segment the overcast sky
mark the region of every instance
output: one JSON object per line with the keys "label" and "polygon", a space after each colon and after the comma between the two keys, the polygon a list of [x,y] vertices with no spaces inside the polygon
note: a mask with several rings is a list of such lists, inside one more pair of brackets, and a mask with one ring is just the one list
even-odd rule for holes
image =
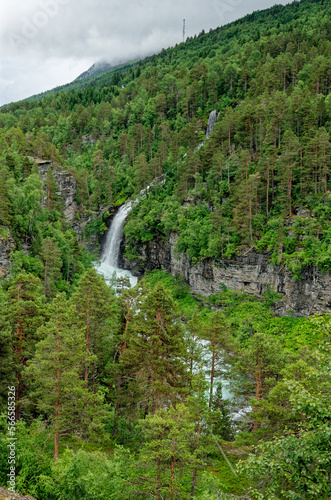
{"label": "overcast sky", "polygon": [[142,57],[176,44],[182,41],[183,18],[186,20],[186,36],[191,36],[205,30],[226,24],[251,12],[269,7],[275,4],[286,4],[292,0],[43,0],[0,0],[0,105],[21,99],[72,81],[95,62],[102,60],[116,63],[136,57]]}

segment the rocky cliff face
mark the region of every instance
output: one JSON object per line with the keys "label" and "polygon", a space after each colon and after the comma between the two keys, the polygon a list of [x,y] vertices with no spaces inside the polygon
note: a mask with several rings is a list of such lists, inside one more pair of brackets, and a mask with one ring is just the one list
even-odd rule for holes
{"label": "rocky cliff face", "polygon": [[64,203],[64,215],[68,224],[72,224],[77,214],[76,193],[76,178],[67,171],[54,166],[51,161],[45,160],[32,159],[38,166],[40,176],[42,181],[46,183],[48,169],[52,168],[53,177],[58,189],[57,195],[63,199]]}
{"label": "rocky cliff face", "polygon": [[9,229],[2,227],[0,230],[0,277],[4,278],[8,275],[11,265],[10,259],[11,253],[15,250],[16,246],[14,241],[11,235]]}
{"label": "rocky cliff face", "polygon": [[0,488],[0,500],[37,500],[32,497],[28,495],[22,496],[21,495],[17,493],[13,493],[1,487]]}
{"label": "rocky cliff face", "polygon": [[[54,181],[58,188],[57,195],[63,200],[64,206],[64,216],[68,224],[72,226],[77,235],[79,242],[91,251],[95,251],[99,248],[100,238],[96,235],[91,235],[86,240],[85,231],[88,224],[93,219],[101,219],[103,214],[113,212],[113,207],[109,206],[102,206],[96,211],[86,211],[77,206],[76,199],[76,178],[66,170],[56,166],[49,160],[44,160],[30,157],[29,160],[37,164],[41,180],[45,183],[47,179],[47,172],[50,167],[52,170]],[[46,204],[46,193],[41,202]]]}
{"label": "rocky cliff face", "polygon": [[245,256],[237,256],[231,259],[218,260],[210,259],[200,262],[196,265],[191,264],[185,255],[175,253],[177,235],[173,232],[168,239],[155,239],[140,247],[140,257],[132,261],[124,258],[122,251],[121,266],[131,270],[135,275],[139,276],[146,271],[154,269],[162,269],[173,275],[181,275],[190,286],[192,292],[204,296],[221,292],[224,284],[228,289],[244,291],[253,295],[260,295],[268,289],[281,295],[281,300],[276,304],[275,312],[279,315],[289,314],[292,310],[295,316],[307,316],[319,312],[331,312],[331,277],[330,273],[324,275],[312,267],[307,268],[303,271],[301,280],[295,281],[290,272],[283,267],[270,264],[268,254],[262,254],[252,251]]}

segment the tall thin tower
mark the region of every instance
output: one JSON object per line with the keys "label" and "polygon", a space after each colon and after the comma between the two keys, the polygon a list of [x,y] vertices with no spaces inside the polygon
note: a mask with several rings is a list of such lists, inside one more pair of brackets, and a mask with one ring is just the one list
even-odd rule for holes
{"label": "tall thin tower", "polygon": [[183,42],[185,42],[185,19],[183,19],[183,34],[182,32],[183,36]]}

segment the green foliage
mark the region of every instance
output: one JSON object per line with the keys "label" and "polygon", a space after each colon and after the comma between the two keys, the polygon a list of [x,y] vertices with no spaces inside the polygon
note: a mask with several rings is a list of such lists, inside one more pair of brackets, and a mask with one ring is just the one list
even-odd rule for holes
{"label": "green foliage", "polygon": [[87,452],[80,450],[76,453],[69,449],[66,449],[61,458],[53,469],[51,478],[47,490],[53,494],[55,499],[62,500],[66,500],[69,498],[77,498],[89,500],[96,500],[111,499],[118,500],[122,498],[125,500],[130,498],[130,488],[128,484],[128,474],[132,458],[129,452],[121,447],[117,447],[112,458],[99,452]]}
{"label": "green foliage", "polygon": [[54,438],[54,460],[58,460],[58,450],[60,439],[70,433],[94,432],[102,427],[102,421],[107,413],[106,407],[102,407],[103,397],[102,393],[90,393],[81,377],[82,364],[93,362],[93,357],[89,358],[89,351],[86,352],[83,331],[79,329],[75,321],[75,311],[62,294],[55,298],[49,308],[50,319],[47,324],[40,328],[39,335],[43,339],[37,344],[35,356],[24,372],[31,385],[30,399],[26,403],[34,402],[42,415],[47,415],[51,423],[51,433]]}
{"label": "green foliage", "polygon": [[[256,479],[256,498],[316,498],[329,496],[327,445],[329,441],[327,396],[330,392],[328,338],[330,330],[329,318],[273,317],[272,306],[279,299],[272,291],[256,298],[228,290],[209,298],[191,296],[184,281],[155,270],[136,288],[116,298],[92,268],[92,257],[79,244],[76,234],[67,224],[54,177],[55,167],[67,169],[76,181],[77,218],[91,215],[83,237],[102,235],[106,226],[96,214],[111,210],[156,180],[133,207],[125,228],[127,257],[140,258],[143,244],[157,238],[161,244],[170,238],[177,255],[197,265],[209,258],[219,267],[240,251],[269,252],[271,264],[285,266],[297,280],[313,264],[326,273],[331,267],[330,136],[330,5],[323,0],[304,0],[252,14],[227,26],[201,34],[147,59],[122,65],[53,92],[0,109],[0,244],[15,242],[10,274],[0,290],[0,392],[4,409],[7,385],[16,373],[17,415],[28,423],[18,422],[18,488],[45,500],[65,498],[114,499],[158,497],[216,499],[228,494],[243,495]],[[232,464],[243,451],[238,443],[265,443],[245,467],[249,478],[234,475],[207,431],[208,425],[216,437],[236,442],[222,444]],[[220,378],[232,378],[232,409],[252,404],[253,411],[234,435],[229,406],[222,398]],[[33,157],[52,161],[43,184]],[[204,135],[211,110],[217,111],[217,121],[208,141]],[[131,454],[124,448],[99,453],[111,439],[136,451]],[[0,437],[1,482],[5,485],[4,438]],[[87,451],[62,451],[65,442],[76,449],[78,441]],[[53,448],[49,437],[54,438],[56,466],[51,466]],[[199,375],[204,359],[207,381]]]}
{"label": "green foliage", "polygon": [[[329,451],[330,435],[330,407],[329,403],[330,391],[330,383],[328,369],[329,359],[317,354],[320,365],[317,369],[311,367],[309,371],[310,386],[306,386],[299,381],[288,379],[287,386],[290,393],[289,401],[293,411],[299,413],[301,417],[301,422],[294,432],[289,431],[273,441],[264,443],[259,446],[256,454],[240,465],[240,470],[245,470],[250,477],[262,480],[255,491],[254,498],[282,498],[286,499],[309,498],[327,498],[330,494],[330,455]],[[322,387],[318,387],[313,382],[322,381]],[[328,385],[324,383],[325,375],[328,379]]]}
{"label": "green foliage", "polygon": [[87,224],[85,230],[85,237],[87,238],[92,235],[102,235],[107,229],[105,223],[101,220],[95,217],[93,217]]}
{"label": "green foliage", "polygon": [[[16,444],[15,448],[16,456],[16,490],[21,492],[21,494],[28,494],[48,500],[54,500],[53,492],[47,493],[47,486],[51,481],[50,477],[52,472],[52,449],[49,442],[47,429],[43,422],[38,420],[28,427],[23,421],[16,423]],[[1,436],[0,443],[1,451],[0,455],[3,461],[1,464],[1,485],[7,488],[8,458],[8,442],[6,430],[7,424],[4,415],[1,416]]]}
{"label": "green foliage", "polygon": [[[155,237],[179,230],[177,250],[185,253],[193,262],[210,257],[217,258],[230,257],[242,246],[254,246],[272,251],[274,262],[284,263],[298,279],[304,266],[315,262],[323,270],[330,269],[328,242],[319,233],[306,237],[304,228],[294,234],[286,234],[302,217],[298,215],[303,206],[315,214],[327,198],[331,148],[328,130],[330,123],[330,86],[327,69],[330,58],[329,7],[318,1],[305,1],[261,12],[199,36],[150,58],[109,69],[94,78],[80,80],[57,92],[46,93],[42,99],[26,101],[3,108],[0,114],[2,153],[0,158],[5,184],[11,185],[11,175],[16,184],[9,189],[10,196],[0,195],[4,223],[11,222],[13,204],[15,230],[26,237],[35,236],[33,207],[16,205],[23,187],[19,184],[31,175],[31,165],[25,155],[37,156],[59,162],[63,160],[77,180],[77,202],[85,207],[95,209],[101,204],[118,204],[147,185],[152,179],[167,174],[166,184],[152,187],[148,195],[132,213],[126,229],[129,255],[137,257],[139,245]],[[203,139],[208,115],[212,108],[220,112],[213,133],[200,149],[196,149]],[[57,208],[50,170],[47,180],[48,208]],[[93,220],[86,233],[93,234],[103,231],[104,225]],[[324,230],[330,223],[330,217],[324,218]],[[33,190],[30,179],[28,191]]]}
{"label": "green foliage", "polygon": [[190,318],[194,312],[197,306],[197,303],[190,293],[189,287],[184,281],[182,277],[178,276],[172,276],[161,270],[155,270],[150,273],[144,277],[144,282],[149,286],[154,287],[158,284],[162,284],[171,294],[178,307],[179,311],[187,318]]}
{"label": "green foliage", "polygon": [[14,219],[13,224],[16,231],[21,235],[26,237],[31,236],[35,232],[37,217],[41,212],[41,207],[40,203],[42,194],[41,190],[42,188],[42,183],[39,176],[36,174],[31,174],[26,180],[22,187],[17,186],[13,182],[10,188],[10,194],[13,206],[14,214]]}
{"label": "green foliage", "polygon": [[[116,313],[116,307],[115,298],[111,288],[107,286],[103,278],[93,268],[86,271],[81,277],[77,285],[77,289],[71,298],[71,302],[75,308],[77,325],[80,330],[84,334],[86,355],[84,377],[87,384],[92,387],[94,392],[101,380],[105,381],[105,376],[104,369],[112,354],[113,340],[113,332],[117,330]],[[91,366],[89,359],[89,353],[95,354],[95,358]]]}
{"label": "green foliage", "polygon": [[149,415],[142,423],[144,433],[145,443],[140,452],[137,474],[132,481],[138,491],[147,496],[155,496],[178,499],[186,498],[190,490],[189,476],[193,473],[194,468],[201,464],[198,448],[190,449],[190,445],[193,440],[195,425],[189,418],[188,409],[182,404],[178,404],[175,408],[171,406],[168,410],[160,410],[153,415]]}
{"label": "green foliage", "polygon": [[7,404],[8,386],[12,386],[13,381],[14,362],[11,344],[12,339],[11,330],[11,325],[7,313],[8,298],[1,287],[0,290],[0,329],[1,333],[0,340],[0,412],[7,410]]}
{"label": "green foliage", "polygon": [[[328,243],[318,236],[302,240],[302,233],[285,241],[288,222],[284,217],[292,217],[304,205],[313,212],[323,201],[328,188],[331,146],[328,134],[330,89],[327,71],[331,51],[327,19],[328,7],[319,8],[320,2],[305,1],[297,4],[274,8],[271,14],[262,12],[202,35],[145,60],[120,66],[119,70],[108,69],[94,80],[80,80],[68,87],[68,92],[49,93],[41,100],[25,102],[1,110],[0,122],[3,127],[3,163],[18,183],[30,174],[31,168],[25,160],[27,154],[59,160],[57,148],[64,154],[66,163],[77,179],[77,198],[80,204],[96,209],[100,203],[118,203],[162,174],[171,173],[173,185],[155,187],[133,212],[126,229],[131,255],[137,255],[137,246],[156,236],[180,230],[176,250],[186,253],[193,262],[210,257],[230,257],[242,244],[272,249],[274,262],[284,262],[297,279],[305,266],[315,261],[322,270],[329,269]],[[211,109],[216,109],[220,114],[212,135],[200,150],[194,151],[203,137],[202,128]],[[15,217],[16,230],[27,232],[19,213]],[[5,221],[11,209],[5,197],[1,196]],[[96,233],[104,228],[93,223],[87,232]],[[27,139],[23,134],[34,129],[34,136]],[[273,223],[282,220],[274,233]],[[265,31],[261,34],[260,25],[262,21]],[[46,183],[51,187],[52,181],[50,177]],[[48,199],[53,198],[50,188]]]}
{"label": "green foliage", "polygon": [[141,414],[155,413],[158,409],[182,399],[186,395],[189,378],[186,365],[186,354],[183,329],[178,320],[178,312],[170,293],[160,284],[151,290],[143,285],[136,289],[125,292],[122,296],[121,301],[122,317],[120,334],[118,340],[117,350],[118,364],[115,368],[117,372],[117,383],[116,403],[128,412],[132,411],[134,420]]}

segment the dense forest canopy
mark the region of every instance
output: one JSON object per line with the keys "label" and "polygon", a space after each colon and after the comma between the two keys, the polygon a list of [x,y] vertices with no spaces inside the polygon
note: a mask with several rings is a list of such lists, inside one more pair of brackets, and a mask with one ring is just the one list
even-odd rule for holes
{"label": "dense forest canopy", "polygon": [[[10,104],[0,109],[0,245],[10,251],[11,270],[1,267],[0,310],[1,435],[0,482],[8,487],[7,414],[8,386],[16,389],[16,489],[40,499],[211,499],[221,498],[292,499],[329,498],[331,493],[330,432],[330,316],[303,318],[273,316],[273,305],[279,297],[270,292],[258,298],[229,291],[196,301],[181,280],[155,270],[134,288],[116,293],[93,268],[93,257],[81,243],[84,237],[102,235],[109,213],[156,179],[161,179],[133,209],[125,226],[126,256],[134,259],[142,242],[177,234],[177,251],[186,254],[192,264],[208,258],[225,259],[254,247],[291,271],[296,280],[305,266],[313,264],[326,273],[331,267],[330,125],[331,121],[331,27],[330,4],[327,0],[303,0],[251,14],[227,26],[204,32],[143,61],[133,62],[39,98]],[[68,220],[55,178],[59,171],[69,171],[76,184],[76,223],[89,216],[84,234],[77,235]],[[217,120],[208,140],[205,133],[210,112],[215,111]],[[40,179],[41,160],[50,162],[47,175]],[[232,417],[241,408],[249,409],[239,422]],[[231,381],[231,400],[223,397],[227,382]]]}
{"label": "dense forest canopy", "polygon": [[[328,192],[330,152],[330,13],[328,3],[303,1],[255,13],[229,25],[198,36],[120,72],[97,78],[94,86],[85,89],[48,95],[39,103],[27,101],[9,105],[1,112],[3,164],[10,168],[16,154],[22,164],[24,155],[50,158],[66,166],[75,176],[80,186],[78,202],[92,209],[102,204],[118,204],[162,173],[167,173],[170,182],[135,210],[125,232],[132,255],[135,246],[161,232],[179,231],[178,249],[194,260],[210,257],[230,256],[241,247],[257,245],[258,249],[272,251],[274,261],[283,261],[295,275],[316,256],[318,266],[323,270],[329,269],[328,240],[329,201]],[[217,109],[218,120],[211,138],[202,148],[196,149],[203,139],[209,112]],[[186,208],[182,203],[191,195],[195,201]]]}

